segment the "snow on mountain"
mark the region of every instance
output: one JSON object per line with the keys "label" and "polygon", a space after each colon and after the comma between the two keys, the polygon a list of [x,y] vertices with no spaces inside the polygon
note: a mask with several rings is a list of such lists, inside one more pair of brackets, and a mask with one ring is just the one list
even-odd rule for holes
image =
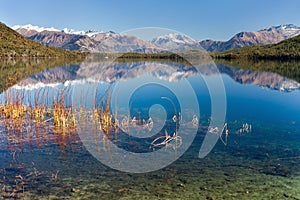
{"label": "snow on mountain", "polygon": [[89,31],[78,30],[80,31],[73,29],[64,28],[61,32],[63,32],[67,34],[83,35],[84,35],[88,36],[92,38],[96,36],[97,34],[101,33],[103,33],[95,30],[87,30]]}
{"label": "snow on mountain", "polygon": [[[41,32],[45,31],[58,32],[62,32],[67,34],[80,35],[85,35],[92,38],[96,36],[97,34],[101,33],[103,33],[95,30],[82,31],[84,30],[77,30],[73,29],[65,28],[61,30],[57,29],[53,27],[48,28],[36,26],[29,24],[21,26],[22,25],[16,25],[12,27],[12,29],[20,32],[24,32],[25,31],[23,30],[31,31],[35,31],[40,33]],[[23,31],[21,31],[22,29]]]}
{"label": "snow on mountain", "polygon": [[175,33],[172,33],[154,38],[151,42],[167,50],[168,51],[180,51],[187,50],[202,49],[201,44],[200,46],[199,41],[193,39],[185,35]]}
{"label": "snow on mountain", "polygon": [[80,31],[73,29],[64,28],[61,32],[63,32],[67,34],[72,34],[81,35],[85,34],[85,31]]}
{"label": "snow on mountain", "polygon": [[172,42],[175,43],[188,44],[192,44],[197,43],[197,41],[191,38],[184,35],[179,34],[175,33],[171,33],[166,35],[156,37],[151,41],[157,44],[163,44]]}
{"label": "snow on mountain", "polygon": [[85,34],[86,35],[89,37],[93,38],[97,36],[95,35],[101,34],[99,33],[103,33],[103,31],[97,32],[99,31],[93,30],[88,30],[90,31],[86,31]]}
{"label": "snow on mountain", "polygon": [[300,27],[298,27],[292,24],[284,24],[282,25],[269,27],[261,30],[262,31],[276,31],[278,32],[286,39],[296,36],[300,34]]}
{"label": "snow on mountain", "polygon": [[14,30],[23,29],[32,30],[37,32],[48,31],[54,31],[58,32],[61,31],[53,27],[47,28],[43,27],[35,26],[31,24],[26,24],[28,25],[22,25],[24,26],[18,25],[16,25],[11,28]]}

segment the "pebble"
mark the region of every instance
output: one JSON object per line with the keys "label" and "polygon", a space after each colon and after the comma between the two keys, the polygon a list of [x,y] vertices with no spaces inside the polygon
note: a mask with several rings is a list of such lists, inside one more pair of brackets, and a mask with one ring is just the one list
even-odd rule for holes
{"label": "pebble", "polygon": [[178,183],[177,186],[179,187],[183,187],[184,189],[185,185],[182,183]]}
{"label": "pebble", "polygon": [[124,191],[127,189],[124,188],[122,188],[117,191],[120,193],[126,192]]}
{"label": "pebble", "polygon": [[80,189],[72,188],[72,190],[71,191],[75,193],[81,192],[80,191]]}

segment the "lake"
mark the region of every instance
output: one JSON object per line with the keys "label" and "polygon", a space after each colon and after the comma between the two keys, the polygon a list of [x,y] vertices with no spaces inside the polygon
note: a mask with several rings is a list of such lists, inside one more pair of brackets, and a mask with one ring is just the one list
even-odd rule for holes
{"label": "lake", "polygon": [[1,84],[3,91],[0,95],[1,116],[0,121],[0,186],[2,190],[2,198],[41,199],[211,199],[300,199],[300,85],[292,73],[284,74],[284,70],[277,73],[270,72],[275,64],[271,62],[263,62],[266,70],[251,68],[246,69],[231,63],[213,63],[194,65],[169,61],[117,61],[106,59],[85,61],[80,64],[59,65],[25,77]]}

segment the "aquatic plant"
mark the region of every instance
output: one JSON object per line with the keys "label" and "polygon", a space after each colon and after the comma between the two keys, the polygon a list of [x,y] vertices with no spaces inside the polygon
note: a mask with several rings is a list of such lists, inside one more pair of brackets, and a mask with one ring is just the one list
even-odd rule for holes
{"label": "aquatic plant", "polygon": [[[218,127],[211,127],[208,129],[208,133],[212,134],[216,134],[220,136],[219,137],[222,143],[223,143],[226,147],[229,134],[228,125],[229,124],[225,123],[220,132]],[[225,129],[225,137],[223,140],[223,136],[222,136],[224,132]]]}
{"label": "aquatic plant", "polygon": [[[54,100],[52,105],[47,104],[46,98],[46,94],[45,90],[40,90],[34,93],[34,101],[33,105],[30,104],[31,100],[31,96],[28,96],[27,104],[25,104],[24,94],[18,90],[14,91],[6,91],[4,94],[4,99],[0,107],[0,116],[1,128],[5,128],[6,132],[16,133],[17,132],[21,133],[23,132],[28,134],[33,131],[33,132],[44,130],[52,131],[58,133],[62,133],[68,131],[73,131],[76,126],[76,106],[66,106],[65,104],[63,92],[61,91],[58,98]],[[36,128],[31,128],[34,126]]]}
{"label": "aquatic plant", "polygon": [[[220,133],[220,139],[222,143],[223,143],[226,147],[228,138],[229,134],[228,125],[226,122],[223,127],[221,132]],[[225,139],[223,139],[222,135],[224,131],[225,129]]]}
{"label": "aquatic plant", "polygon": [[165,130],[165,134],[164,136],[160,136],[155,139],[151,142],[150,148],[158,147],[163,146],[167,147],[166,148],[170,146],[175,150],[181,146],[182,142],[182,138],[175,133],[177,132],[174,132],[172,136],[168,134],[167,130]]}
{"label": "aquatic plant", "polygon": [[242,135],[240,134],[252,132],[252,125],[247,123],[243,123],[241,128],[237,131],[236,132],[236,133]]}
{"label": "aquatic plant", "polygon": [[194,126],[198,127],[199,123],[198,117],[195,115],[194,114],[192,121],[193,126]]}
{"label": "aquatic plant", "polygon": [[48,115],[53,116],[53,123],[55,128],[55,132],[60,132],[65,133],[63,132],[68,131],[76,128],[76,112],[77,112],[75,103],[74,106],[66,106],[65,99],[63,91],[59,91],[59,96],[54,98],[52,107],[52,111],[50,108],[49,110],[50,114]]}

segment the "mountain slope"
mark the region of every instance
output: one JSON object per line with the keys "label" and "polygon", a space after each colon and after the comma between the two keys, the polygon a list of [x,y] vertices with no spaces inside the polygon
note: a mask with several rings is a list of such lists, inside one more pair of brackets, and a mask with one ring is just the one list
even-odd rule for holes
{"label": "mountain slope", "polygon": [[269,44],[275,44],[283,40],[296,36],[300,34],[300,27],[297,27],[291,24],[286,25],[274,26],[269,28],[254,32],[242,32],[237,34],[229,40],[224,42],[220,41],[206,40],[200,42],[201,46],[205,49],[209,51],[215,52],[219,52],[231,49],[240,48],[246,46],[252,46],[256,44],[260,44],[264,45]]}
{"label": "mountain slope", "polygon": [[218,53],[213,53],[212,55],[217,58],[229,58],[227,59],[236,58],[245,58],[245,57],[253,59],[300,59],[300,35],[294,37],[293,38],[287,39],[276,44],[268,45],[256,45],[249,47],[242,47],[244,48],[230,50]]}
{"label": "mountain slope", "polygon": [[66,51],[61,49],[46,47],[38,43],[28,39],[23,36],[15,31],[8,27],[4,24],[0,22],[0,57],[70,57],[81,56],[85,55],[78,52],[68,51]]}
{"label": "mountain slope", "polygon": [[97,45],[95,48],[95,51],[100,52],[131,52],[150,53],[156,53],[161,51],[162,49],[158,46],[152,43],[143,40],[136,37],[125,34],[120,34],[112,32],[108,32],[106,33],[102,33],[98,34],[93,38]]}
{"label": "mountain slope", "polygon": [[36,41],[46,46],[48,46],[58,48],[62,48],[67,50],[71,50],[88,51],[92,51],[95,45],[93,40],[87,36],[83,35],[68,34],[63,32],[49,31],[44,31],[37,33],[30,36],[29,39]]}

